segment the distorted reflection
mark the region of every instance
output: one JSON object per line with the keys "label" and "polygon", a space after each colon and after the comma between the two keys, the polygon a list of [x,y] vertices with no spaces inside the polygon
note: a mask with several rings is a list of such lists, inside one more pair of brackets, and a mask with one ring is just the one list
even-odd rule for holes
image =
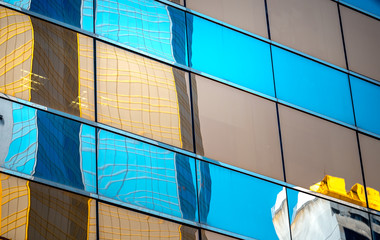
{"label": "distorted reflection", "polygon": [[274,96],[274,88],[270,50],[270,45],[266,43],[241,33],[188,13],[186,13],[187,21],[188,40],[189,44],[190,67],[200,71],[223,79],[244,87],[272,96]]}
{"label": "distorted reflection", "polygon": [[168,214],[190,220],[197,221],[197,206],[195,188],[195,163],[193,159],[183,155],[145,143],[112,133],[101,129],[98,133],[99,144],[98,164],[99,188],[99,194],[121,201]]}
{"label": "distorted reflection", "polygon": [[76,27],[81,28],[85,30],[93,32],[93,0],[51,0],[47,1],[43,0],[0,0],[0,1],[8,3],[21,8],[27,10],[40,14],[58,21],[69,24]]}
{"label": "distorted reflection", "polygon": [[197,229],[189,227],[150,216],[113,206],[99,202],[99,239],[138,239],[142,240],[157,239],[155,240],[177,239],[196,240],[198,233]]}
{"label": "distorted reflection", "polygon": [[7,169],[20,173],[26,174],[91,192],[95,192],[96,181],[95,150],[95,128],[51,114],[2,99],[0,99],[0,113],[3,117],[4,125],[0,125],[0,130],[3,142],[0,146],[0,166]]}
{"label": "distorted reflection", "polygon": [[368,213],[363,212],[356,209],[341,205],[337,203],[322,199],[314,196],[288,189],[288,195],[289,213],[291,224],[292,239],[311,239],[329,239],[333,240],[344,239],[371,239],[371,233]]}
{"label": "distorted reflection", "polygon": [[49,187],[38,183],[28,181],[0,173],[0,215],[1,223],[0,234],[2,238],[10,239],[96,239],[96,224],[95,201],[85,197]]}
{"label": "distorted reflection", "polygon": [[0,30],[1,39],[0,48],[4,51],[4,55],[0,56],[0,92],[19,98],[92,120],[94,119],[94,92],[93,39],[66,29],[0,6],[0,25],[3,26]]}
{"label": "distorted reflection", "polygon": [[200,219],[201,223],[245,236],[260,239],[277,239],[282,235],[289,235],[289,229],[284,225],[281,234],[275,227],[277,222],[286,222],[287,216],[286,199],[283,187],[240,173],[201,161],[197,161],[198,183],[200,207]]}
{"label": "distorted reflection", "polygon": [[101,42],[97,42],[97,67],[98,121],[131,132],[166,143],[192,151],[192,132],[191,115],[188,90],[188,76],[186,72],[158,62],[132,53]]}
{"label": "distorted reflection", "polygon": [[371,223],[372,235],[372,239],[375,240],[380,240],[380,216],[376,215],[372,215],[371,213]]}
{"label": "distorted reflection", "polygon": [[175,8],[169,6],[153,0],[98,0],[96,11],[96,33],[102,36],[156,56],[175,62],[186,65],[185,17],[184,12]]}

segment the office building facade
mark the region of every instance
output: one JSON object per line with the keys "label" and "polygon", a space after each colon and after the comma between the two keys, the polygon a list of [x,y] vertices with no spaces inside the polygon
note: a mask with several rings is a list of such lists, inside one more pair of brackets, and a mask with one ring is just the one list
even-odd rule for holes
{"label": "office building facade", "polygon": [[375,0],[357,1],[345,0],[55,0],[0,0],[0,236],[4,239],[312,239],[380,239],[380,89],[380,3]]}

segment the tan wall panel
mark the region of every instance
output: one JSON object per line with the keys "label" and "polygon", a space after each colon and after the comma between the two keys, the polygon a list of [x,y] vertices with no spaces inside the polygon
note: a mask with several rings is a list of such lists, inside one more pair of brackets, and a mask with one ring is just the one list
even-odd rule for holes
{"label": "tan wall panel", "polygon": [[281,155],[280,150],[277,119],[275,103],[256,96],[227,86],[197,75],[193,75],[192,84],[197,89],[193,91],[195,118],[196,123],[199,118],[199,126],[195,123],[196,130],[197,153],[216,160],[271,177],[282,180],[283,179]]}
{"label": "tan wall panel", "polygon": [[268,12],[271,36],[272,40],[336,65],[345,68],[346,66],[342,39],[337,6],[335,2],[327,0],[274,0],[267,0],[268,6]]}
{"label": "tan wall panel", "polygon": [[379,45],[380,41],[380,21],[369,17],[363,14],[347,8],[345,7],[341,7],[341,13],[343,30],[345,41],[349,69],[372,78],[380,82],[380,49]]}
{"label": "tan wall panel", "polygon": [[356,135],[354,131],[349,129],[327,121],[293,109],[280,105],[279,109],[281,128],[281,133],[284,152],[284,156],[286,176],[288,182],[308,189],[312,185],[323,180],[324,176],[328,175],[345,179],[346,189],[348,192],[355,183],[363,184]]}
{"label": "tan wall panel", "polygon": [[191,9],[224,22],[240,28],[249,32],[254,33],[267,38],[268,37],[267,30],[267,25],[265,11],[265,7],[264,0],[187,0],[186,3],[187,7]]}
{"label": "tan wall panel", "polygon": [[380,179],[379,175],[380,163],[380,140],[370,137],[365,135],[359,134],[359,138],[362,158],[365,178],[367,187],[370,187],[380,191]]}

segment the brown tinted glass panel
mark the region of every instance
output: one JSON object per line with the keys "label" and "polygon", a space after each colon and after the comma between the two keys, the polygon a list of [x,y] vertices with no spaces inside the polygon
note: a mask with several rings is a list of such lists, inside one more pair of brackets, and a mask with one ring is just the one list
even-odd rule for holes
{"label": "brown tinted glass panel", "polygon": [[88,198],[53,188],[37,183],[28,181],[0,173],[1,234],[1,236],[10,239],[96,239],[96,222],[95,201]]}
{"label": "brown tinted glass panel", "polygon": [[94,116],[94,102],[93,57],[93,44],[92,39],[74,32],[26,15],[4,8],[0,7],[0,46],[0,52],[5,54],[0,57],[0,91],[9,95],[59,110],[71,114],[93,120]]}
{"label": "brown tinted glass panel", "polygon": [[102,203],[99,203],[99,239],[142,239],[140,240],[149,239],[165,240],[168,239],[177,239],[198,240],[198,234],[197,229],[167,221],[143,214]]}
{"label": "brown tinted glass panel", "polygon": [[184,0],[168,0],[171,2],[179,4],[183,6],[184,4]]}
{"label": "brown tinted glass panel", "polygon": [[279,109],[281,128],[281,133],[284,152],[284,156],[286,176],[288,182],[302,187],[348,201],[356,204],[365,206],[365,199],[357,142],[355,131],[349,129],[302,112],[280,105]]}
{"label": "brown tinted glass panel", "polygon": [[188,74],[175,68],[132,53],[97,41],[97,75],[98,109],[98,121],[137,134],[192,151],[192,134],[191,117],[188,90]]}
{"label": "brown tinted glass panel", "polygon": [[201,229],[201,239],[204,240],[234,240],[238,238],[236,238],[230,237],[213,232]]}
{"label": "brown tinted glass panel", "polygon": [[380,198],[379,194],[380,188],[380,178],[379,174],[380,164],[380,140],[364,135],[360,134],[359,135],[360,146],[362,159],[364,174],[367,188],[368,200],[369,207],[380,211]]}
{"label": "brown tinted glass panel", "polygon": [[224,22],[240,28],[247,31],[257,34],[264,37],[268,37],[267,30],[267,25],[265,13],[265,7],[264,0],[187,0],[186,3],[187,7],[191,9]]}
{"label": "brown tinted glass panel", "polygon": [[379,45],[380,39],[380,21],[367,16],[363,14],[342,6],[341,11],[342,24],[349,68],[351,70],[375,79],[375,80],[380,81],[380,69],[379,65],[380,59],[380,49]]}
{"label": "brown tinted glass panel", "polygon": [[267,0],[270,29],[272,40],[313,56],[344,68],[346,67],[338,13],[337,5],[335,2],[326,0],[290,0],[286,1],[280,0]]}
{"label": "brown tinted glass panel", "polygon": [[192,75],[193,98],[194,104],[194,121],[196,137],[196,144],[197,153],[213,159],[245,169],[281,180],[283,180],[281,155],[280,151],[277,120],[275,103],[256,96],[227,86],[197,75]]}

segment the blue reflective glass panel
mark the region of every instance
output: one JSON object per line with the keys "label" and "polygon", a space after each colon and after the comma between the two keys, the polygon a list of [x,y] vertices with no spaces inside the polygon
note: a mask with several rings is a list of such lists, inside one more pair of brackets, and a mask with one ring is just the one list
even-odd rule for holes
{"label": "blue reflective glass panel", "polygon": [[152,0],[97,0],[96,33],[102,36],[156,56],[175,62],[186,65],[186,42],[185,17],[184,12],[156,1]]}
{"label": "blue reflective glass panel", "polygon": [[145,143],[135,140],[103,130],[98,131],[99,140],[98,171],[99,194],[116,200],[168,214],[197,222],[197,205],[195,187],[195,164],[194,159]]}
{"label": "blue reflective glass panel", "polygon": [[243,174],[211,164],[197,160],[198,181],[200,212],[200,219],[201,223],[224,230],[236,233],[242,235],[259,239],[289,239],[288,218],[286,200],[286,193],[283,187]]}
{"label": "blue reflective glass panel", "polygon": [[355,77],[351,76],[350,77],[354,106],[357,125],[358,127],[363,129],[380,135],[380,86],[367,82]]}
{"label": "blue reflective glass panel", "polygon": [[290,103],[338,120],[354,125],[354,120],[350,92],[347,74],[341,72],[315,62],[277,47],[272,48],[277,97],[280,99]]}
{"label": "blue reflective glass panel", "polygon": [[199,17],[187,13],[187,24],[190,60],[190,67],[200,71],[223,79],[250,89],[264,93],[274,97],[274,91],[270,51],[270,46],[266,43],[253,38],[249,36],[232,30]]}
{"label": "blue reflective glass panel", "polygon": [[14,5],[23,9],[27,10],[52,18],[56,20],[88,31],[93,32],[93,0],[32,0],[1,0],[1,1]]}
{"label": "blue reflective glass panel", "polygon": [[356,239],[367,240],[371,239],[371,233],[368,213],[333,202],[307,194],[290,189],[287,189],[288,197],[289,213],[291,225],[292,240],[317,239]]}
{"label": "blue reflective glass panel", "polygon": [[378,0],[340,0],[340,2],[346,3],[358,8],[369,13],[376,15],[380,17],[380,1]]}
{"label": "blue reflective glass panel", "polygon": [[95,156],[95,129],[77,122],[25,106],[0,99],[0,115],[4,116],[1,119],[0,130],[3,141],[0,152],[0,166],[6,169],[40,178],[90,192],[95,192],[96,175]]}

